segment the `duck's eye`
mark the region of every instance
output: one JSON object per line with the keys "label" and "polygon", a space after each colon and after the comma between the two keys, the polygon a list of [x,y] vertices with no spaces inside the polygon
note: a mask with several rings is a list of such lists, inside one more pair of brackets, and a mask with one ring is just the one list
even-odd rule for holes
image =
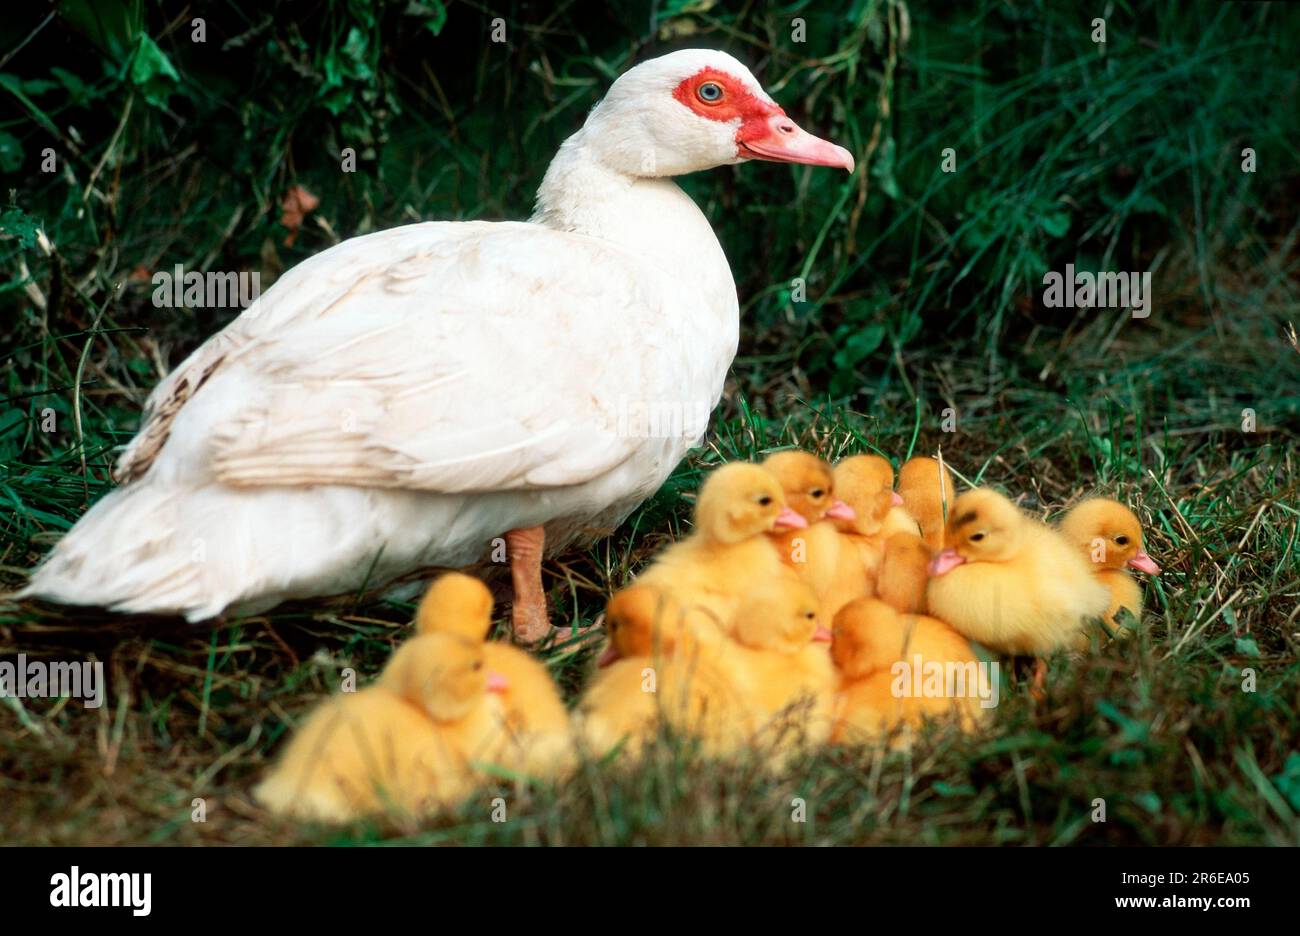
{"label": "duck's eye", "polygon": [[697,88],[697,96],[702,102],[710,104],[717,103],[722,99],[724,93],[722,87],[715,82],[706,82]]}
{"label": "duck's eye", "polygon": [[984,539],[986,535],[984,532],[979,532],[970,536],[969,539],[972,542],[976,542],[980,541]]}
{"label": "duck's eye", "polygon": [[757,503],[762,506],[769,506],[772,502],[772,497],[765,495],[758,497]]}
{"label": "duck's eye", "polygon": [[816,615],[814,611],[806,612],[805,617],[810,620],[815,619]]}
{"label": "duck's eye", "polygon": [[1129,542],[1129,538],[1123,534],[1119,536],[1115,537],[1115,543],[1120,546],[1126,546]]}
{"label": "duck's eye", "polygon": [[816,488],[809,492],[811,497],[815,499],[820,499],[825,495],[825,491],[820,488]]}
{"label": "duck's eye", "polygon": [[473,663],[472,668],[474,671],[478,671],[482,669],[483,665],[483,661],[477,661]]}

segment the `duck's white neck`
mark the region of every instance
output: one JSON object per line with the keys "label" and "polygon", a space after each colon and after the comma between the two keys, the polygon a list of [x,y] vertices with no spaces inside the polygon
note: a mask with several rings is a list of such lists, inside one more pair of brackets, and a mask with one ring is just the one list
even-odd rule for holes
{"label": "duck's white neck", "polygon": [[716,297],[715,308],[735,314],[735,288],[730,269],[712,228],[698,207],[671,179],[634,176],[612,169],[601,159],[589,140],[590,124],[565,141],[547,171],[537,195],[532,222],[555,229],[583,234],[612,242],[663,267],[677,277],[688,277],[712,298]]}

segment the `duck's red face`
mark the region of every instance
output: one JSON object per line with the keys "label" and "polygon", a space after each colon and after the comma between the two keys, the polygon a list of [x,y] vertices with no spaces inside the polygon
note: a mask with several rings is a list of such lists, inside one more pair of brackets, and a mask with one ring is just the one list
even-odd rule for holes
{"label": "duck's red face", "polygon": [[706,67],[677,85],[672,96],[696,114],[709,120],[735,124],[736,157],[842,168],[853,172],[854,160],[848,150],[804,131],[788,118],[780,107],[763,95],[755,93],[745,81],[722,70]]}

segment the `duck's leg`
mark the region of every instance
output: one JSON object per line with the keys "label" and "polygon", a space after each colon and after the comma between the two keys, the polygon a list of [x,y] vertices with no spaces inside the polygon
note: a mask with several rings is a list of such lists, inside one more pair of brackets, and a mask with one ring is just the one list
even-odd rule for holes
{"label": "duck's leg", "polygon": [[541,578],[541,563],[545,540],[543,526],[508,531],[505,535],[513,585],[512,626],[516,640],[526,644],[535,644],[544,640],[551,630]]}
{"label": "duck's leg", "polygon": [[1042,657],[1035,657],[1034,671],[1030,689],[1030,696],[1037,701],[1041,701],[1046,698],[1045,687],[1045,681],[1047,670],[1047,665],[1045,661]]}

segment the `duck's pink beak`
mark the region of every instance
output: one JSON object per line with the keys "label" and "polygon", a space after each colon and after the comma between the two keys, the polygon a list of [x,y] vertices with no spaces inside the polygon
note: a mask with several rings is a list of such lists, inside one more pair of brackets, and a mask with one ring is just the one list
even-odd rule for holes
{"label": "duck's pink beak", "polygon": [[808,528],[808,521],[801,515],[787,506],[781,510],[776,519],[773,527],[775,530],[798,529]]}
{"label": "duck's pink beak", "polygon": [[598,659],[597,664],[599,668],[607,667],[621,658],[621,654],[613,644],[607,646]]}
{"label": "duck's pink beak", "polygon": [[956,567],[964,563],[966,559],[958,554],[955,549],[950,548],[942,551],[929,563],[928,568],[929,575],[933,577],[942,576]]}
{"label": "duck's pink beak", "polygon": [[896,491],[891,493],[891,503],[895,506],[901,506],[904,504],[904,500],[900,494]]}
{"label": "duck's pink beak", "polygon": [[1154,561],[1144,550],[1141,550],[1127,561],[1126,565],[1137,570],[1153,575],[1159,575],[1161,571],[1160,567]]}
{"label": "duck's pink beak", "polygon": [[828,518],[849,521],[856,519],[856,513],[851,506],[840,500],[835,500],[831,507],[824,515]]}
{"label": "duck's pink beak", "polygon": [[833,635],[831,629],[819,624],[812,638],[814,642],[831,642]]}
{"label": "duck's pink beak", "polygon": [[495,672],[489,671],[487,678],[487,691],[494,693],[503,693],[509,689],[509,681],[502,675]]}
{"label": "duck's pink beak", "polygon": [[848,150],[804,131],[785,115],[781,113],[770,117],[747,121],[736,139],[740,156],[764,160],[841,168],[853,173],[855,165],[854,157]]}

